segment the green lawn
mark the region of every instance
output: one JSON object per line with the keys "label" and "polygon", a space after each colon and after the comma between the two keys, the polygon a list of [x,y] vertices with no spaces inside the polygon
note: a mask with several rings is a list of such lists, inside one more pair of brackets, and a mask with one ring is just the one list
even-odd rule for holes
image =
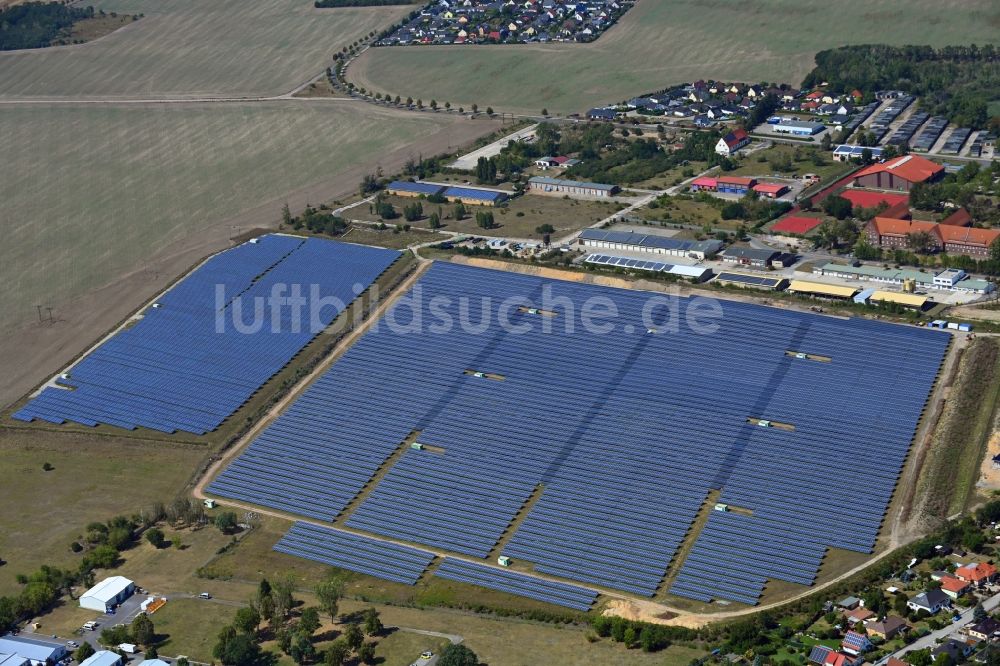
{"label": "green lawn", "polygon": [[173,599],[151,616],[156,633],[162,640],[157,649],[161,654],[169,656],[185,655],[193,660],[208,663],[213,661],[212,651],[220,631],[232,622],[237,610],[234,606],[193,599]]}
{"label": "green lawn", "polygon": [[331,62],[332,54],[370,31],[379,29],[410,10],[406,7],[322,10],[313,9],[311,0],[258,0],[250,4],[236,0],[214,0],[211,4],[194,0],[99,0],[93,3],[96,9],[146,15],[140,21],[86,45],[63,49],[0,54],[0,98],[43,97],[133,98],[273,95],[284,93],[322,72]]}
{"label": "green lawn", "polygon": [[[122,513],[130,514],[156,501],[169,502],[179,493],[207,453],[205,449],[158,442],[131,441],[125,438],[39,431],[0,430],[0,470],[4,479],[3,503],[0,512],[0,555],[8,563],[0,568],[0,595],[11,593],[19,589],[14,577],[19,573],[30,573],[43,564],[65,567],[77,565],[81,556],[71,553],[69,545],[90,521],[102,521]],[[42,470],[43,462],[49,462],[55,469],[47,472]]]}
{"label": "green lawn", "polygon": [[797,85],[812,67],[815,52],[849,43],[931,44],[936,45],[997,42],[1000,8],[993,0],[916,0],[902,4],[894,0],[761,0],[736,6],[726,0],[642,0],[616,25],[592,44],[395,47],[371,49],[348,69],[348,78],[360,86],[405,97],[444,100],[469,107],[473,102],[499,110],[539,113],[544,106],[551,112],[581,112],[594,105],[622,100],[672,84],[712,77],[728,80],[788,82]]}
{"label": "green lawn", "polygon": [[[823,151],[817,146],[813,149],[809,147],[800,147],[787,144],[775,144],[766,150],[755,152],[748,156],[740,159],[739,166],[733,171],[715,174],[719,176],[789,177],[800,176],[807,173],[819,174],[822,183],[832,183],[852,168],[850,163],[836,161],[832,159],[828,151]],[[778,170],[771,164],[772,160],[780,163],[784,158],[788,158],[791,168]],[[819,152],[823,159],[823,165],[816,165],[811,158],[814,150]]]}

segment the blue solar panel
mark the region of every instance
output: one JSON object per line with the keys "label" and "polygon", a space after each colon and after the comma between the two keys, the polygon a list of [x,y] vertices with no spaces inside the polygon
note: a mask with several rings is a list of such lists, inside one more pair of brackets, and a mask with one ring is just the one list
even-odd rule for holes
{"label": "blue solar panel", "polygon": [[[415,437],[425,448],[406,448],[346,520],[350,528],[478,558],[488,557],[532,497],[531,509],[502,549],[504,554],[533,564],[538,573],[646,596],[661,592],[666,573],[711,490],[720,490],[720,501],[753,513],[712,511],[669,591],[686,597],[755,603],[770,579],[811,584],[828,547],[870,552],[950,337],[939,332],[860,319],[844,319],[725,301],[714,331],[695,332],[683,318],[675,328],[654,317],[673,308],[647,311],[651,294],[438,263],[420,279],[418,286],[369,331],[246,449],[209,488],[213,493],[325,520],[339,516],[396,450]],[[595,295],[609,299],[617,311],[612,331],[601,333],[583,327],[581,305]],[[553,318],[531,313],[547,296],[556,304]],[[750,417],[795,425],[792,431],[749,424]],[[849,492],[835,484],[848,467],[865,473],[853,476]],[[788,350],[830,357],[830,363],[796,358]],[[398,330],[416,317],[424,321],[419,330]],[[516,330],[496,324],[503,308]],[[445,317],[468,326],[435,327]],[[691,301],[680,298],[681,313]]]}
{"label": "blue solar panel", "polygon": [[[56,423],[71,421],[91,426],[101,423],[129,429],[145,427],[166,432],[183,431],[199,434],[215,429],[338,315],[341,310],[401,255],[397,251],[286,235],[267,235],[216,255],[163,295],[134,325],[119,331],[70,369],[69,377],[58,382],[67,388],[48,387],[13,416],[26,421],[40,419]],[[271,296],[303,298],[300,314]]]}
{"label": "blue solar panel", "polygon": [[434,554],[424,551],[355,534],[341,530],[329,529],[303,522],[296,522],[285,536],[274,546],[274,550],[345,569],[411,585],[415,584],[434,558]]}
{"label": "blue solar panel", "polygon": [[598,593],[593,590],[501,569],[481,565],[453,558],[446,558],[434,575],[445,579],[468,583],[559,605],[582,611],[588,611],[596,599]]}

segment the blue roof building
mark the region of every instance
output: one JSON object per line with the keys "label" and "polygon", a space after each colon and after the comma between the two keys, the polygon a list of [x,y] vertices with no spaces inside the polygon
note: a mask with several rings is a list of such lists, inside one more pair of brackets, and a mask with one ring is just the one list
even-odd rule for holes
{"label": "blue roof building", "polygon": [[504,192],[477,188],[463,187],[456,187],[454,186],[445,188],[443,195],[451,201],[460,201],[467,204],[494,206],[508,199],[508,195]]}
{"label": "blue roof building", "polygon": [[68,653],[65,646],[58,642],[13,635],[9,634],[0,638],[0,654],[15,655],[31,662],[33,666],[41,666],[47,663],[55,663],[66,657]]}
{"label": "blue roof building", "polygon": [[445,189],[442,185],[420,182],[400,181],[398,180],[391,183],[387,186],[387,191],[391,194],[401,196],[432,196],[440,193]]}

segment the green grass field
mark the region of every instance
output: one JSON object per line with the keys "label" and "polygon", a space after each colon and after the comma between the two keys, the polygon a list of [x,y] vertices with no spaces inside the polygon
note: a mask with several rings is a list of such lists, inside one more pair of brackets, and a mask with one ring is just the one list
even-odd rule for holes
{"label": "green grass field", "polygon": [[[422,114],[392,115],[358,103],[315,104],[290,102],[269,104],[120,106],[56,106],[7,108],[0,115],[0,153],[11,167],[0,181],[0,200],[4,200],[7,236],[0,250],[0,272],[6,287],[0,291],[0,328],[34,319],[36,303],[59,304],[108,283],[124,271],[133,270],[167,244],[193,245],[208,227],[303,186],[325,182],[407,144],[415,134],[432,134],[447,124],[447,118]],[[152,275],[156,268],[148,265],[150,277],[164,283],[176,275]],[[240,219],[222,232],[235,236]]]}
{"label": "green grass field", "polygon": [[322,10],[313,9],[311,0],[261,0],[250,4],[236,0],[219,0],[209,3],[192,0],[101,0],[93,3],[96,9],[146,15],[140,21],[94,42],[76,47],[0,54],[0,98],[47,97],[124,98],[249,96],[282,94],[322,72],[331,62],[332,54],[372,30],[379,29],[409,11],[404,7]]}
{"label": "green grass field", "polygon": [[719,0],[642,0],[613,28],[592,44],[441,47],[390,47],[369,50],[348,69],[348,79],[367,89],[467,106],[473,103],[501,110],[539,113],[543,107],[552,112],[580,112],[596,104],[617,101],[671,84],[705,78],[798,83],[812,67],[815,52],[848,43],[927,43],[936,45],[996,42],[1000,29],[1000,7],[991,0],[916,0],[902,4],[893,0],[844,0],[835,3],[816,0],[757,0],[741,3]]}
{"label": "green grass field", "polygon": [[[18,573],[29,574],[43,564],[74,567],[80,559],[69,550],[69,545],[89,522],[106,520],[121,513],[130,514],[156,501],[169,502],[181,491],[207,452],[201,448],[89,435],[0,430],[0,457],[4,477],[3,509],[0,513],[0,556],[8,563],[0,568],[0,595],[13,593],[18,587],[14,579]],[[41,468],[47,461],[55,468],[47,472]]]}

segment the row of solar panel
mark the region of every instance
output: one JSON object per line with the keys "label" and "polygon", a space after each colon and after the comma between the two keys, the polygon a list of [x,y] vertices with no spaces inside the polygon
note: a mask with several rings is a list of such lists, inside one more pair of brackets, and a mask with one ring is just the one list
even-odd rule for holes
{"label": "row of solar panel", "polygon": [[[367,287],[400,255],[396,251],[281,235],[267,235],[214,256],[162,296],[135,324],[118,332],[82,360],[59,383],[71,390],[49,387],[13,416],[22,420],[43,419],[57,424],[69,420],[89,425],[104,423],[125,428],[147,427],[167,432],[179,430],[202,434],[217,427],[354,299],[358,287]],[[307,307],[298,314],[274,296],[290,296],[298,287]],[[337,302],[323,308],[321,298]],[[252,305],[251,322],[246,321],[248,305]]]}
{"label": "row of solar panel", "polygon": [[273,548],[279,551],[353,571],[412,585],[416,583],[435,557],[433,553],[370,538],[341,530],[324,528],[304,522],[296,522],[285,536]]}
{"label": "row of solar panel", "polygon": [[563,606],[582,611],[588,611],[598,596],[595,591],[563,583],[525,575],[510,571],[505,571],[452,558],[445,558],[433,575],[446,579],[463,582]]}
{"label": "row of solar panel", "polygon": [[[768,488],[779,498],[786,483],[815,524],[798,549],[772,547],[773,553],[751,558],[770,573],[790,561],[787,576],[802,580],[820,560],[827,535],[875,534],[898,471],[889,457],[904,457],[916,415],[899,409],[900,396],[925,396],[946,341],[900,327],[825,318],[728,303],[718,333],[698,336],[684,329],[672,335],[596,335],[587,331],[511,334],[494,325],[478,335],[457,329],[443,335],[397,333],[387,327],[365,335],[281,420],[281,429],[257,439],[275,454],[251,463],[274,467],[295,447],[318,444],[296,461],[288,477],[323,451],[362,449],[392,450],[412,431],[419,430],[419,441],[444,447],[445,453],[407,452],[350,520],[361,517],[367,530],[410,540],[468,546],[464,533],[471,524],[485,530],[480,553],[539,481],[546,487],[509,545],[544,572],[649,595],[654,590],[712,483],[721,479],[751,501],[761,529],[782,530],[786,516],[772,511]],[[425,300],[419,315],[431,314],[426,298],[500,296],[519,292],[536,297],[544,283],[537,279],[453,266],[435,266],[420,281]],[[864,498],[853,512],[818,481],[841,468],[845,455],[862,461],[874,471],[858,494]],[[648,295],[561,283],[555,293],[581,297],[607,293],[625,316],[638,316]],[[447,525],[430,506],[404,525],[399,505],[409,496],[434,504],[428,492],[447,492]],[[746,425],[751,406],[767,416],[779,408],[796,427],[795,433]],[[832,363],[804,362],[784,356],[793,343],[810,344],[808,352],[831,355]],[[892,391],[867,390],[866,382],[889,369],[901,374]],[[345,458],[348,478],[368,473],[361,452]],[[501,382],[461,374],[469,368],[504,374]],[[316,481],[337,486],[341,470],[321,469]],[[787,533],[798,539],[807,522],[793,517]],[[897,369],[871,350],[892,350]],[[602,497],[630,497],[634,502],[602,503]],[[817,381],[831,387],[827,395],[816,395]],[[746,581],[732,590],[747,599]],[[494,512],[486,497],[505,507]],[[494,495],[481,495],[493,480]],[[851,415],[831,420],[830,413]]]}

